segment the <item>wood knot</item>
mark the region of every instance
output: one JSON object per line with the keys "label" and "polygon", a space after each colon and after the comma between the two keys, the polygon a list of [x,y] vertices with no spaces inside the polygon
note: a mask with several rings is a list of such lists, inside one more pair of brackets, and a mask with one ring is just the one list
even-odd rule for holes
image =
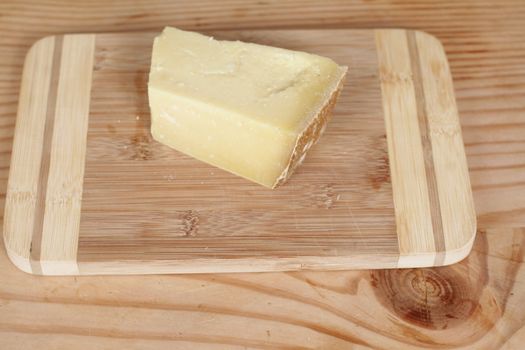
{"label": "wood knot", "polygon": [[94,71],[98,71],[103,69],[106,62],[108,53],[108,49],[106,48],[100,47],[102,48],[97,48],[96,53],[94,59],[93,69]]}
{"label": "wood knot", "polygon": [[150,160],[153,156],[152,152],[150,148],[151,138],[145,135],[136,135],[131,138],[131,143],[133,151],[132,158],[134,160]]}
{"label": "wood knot", "polygon": [[413,75],[410,73],[399,72],[393,71],[389,69],[384,68],[380,68],[379,76],[380,80],[383,84],[387,84],[402,85],[413,84]]}
{"label": "wood knot", "polygon": [[192,210],[187,210],[189,211],[184,212],[181,218],[182,220],[183,227],[183,231],[185,236],[196,236],[198,230],[199,218],[199,217],[196,211]]}
{"label": "wood knot", "polygon": [[145,70],[138,70],[135,75],[134,80],[134,84],[137,92],[145,92],[147,88],[148,84],[147,85],[149,71]]}
{"label": "wood knot", "polygon": [[368,159],[367,166],[367,176],[371,186],[374,190],[378,190],[385,184],[389,184],[391,181],[390,174],[389,159],[388,155],[387,146],[386,135],[382,135],[380,138],[379,137],[370,151],[371,153]]}
{"label": "wood knot", "polygon": [[314,196],[316,207],[320,208],[329,209],[333,207],[340,198],[340,193],[339,195],[337,191],[332,184],[327,184],[319,187],[320,192]]}
{"label": "wood knot", "polygon": [[112,124],[108,124],[107,123],[106,128],[108,132],[109,133],[113,135],[116,134],[116,130],[115,126],[112,125]]}
{"label": "wood knot", "polygon": [[12,189],[7,190],[6,199],[7,202],[22,203],[35,203],[36,201],[36,196],[35,192],[29,191],[24,191]]}
{"label": "wood knot", "polygon": [[431,329],[446,329],[458,324],[470,318],[479,306],[479,300],[483,286],[478,283],[473,284],[463,277],[465,276],[455,268],[437,268],[433,269],[408,269],[377,271],[371,272],[371,284],[375,289],[376,295],[383,304],[400,318],[407,322]]}

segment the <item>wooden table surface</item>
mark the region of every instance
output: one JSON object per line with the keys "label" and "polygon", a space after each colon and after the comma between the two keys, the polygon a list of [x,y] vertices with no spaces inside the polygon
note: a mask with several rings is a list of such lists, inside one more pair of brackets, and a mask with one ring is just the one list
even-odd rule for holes
{"label": "wooden table surface", "polygon": [[52,33],[159,30],[166,24],[195,30],[267,28],[352,28],[401,27],[425,30],[442,39],[451,64],[476,203],[479,231],[472,254],[461,263],[444,268],[395,270],[166,276],[41,278],[22,273],[11,264],[0,246],[0,349],[353,349],[408,349],[413,348],[518,349],[525,344],[525,268],[525,171],[525,1],[299,1],[295,2],[230,0],[221,2],[122,0],[69,1],[65,0],[3,0],[0,4],[0,173],[1,213],[3,209],[22,65],[25,52],[35,39]]}

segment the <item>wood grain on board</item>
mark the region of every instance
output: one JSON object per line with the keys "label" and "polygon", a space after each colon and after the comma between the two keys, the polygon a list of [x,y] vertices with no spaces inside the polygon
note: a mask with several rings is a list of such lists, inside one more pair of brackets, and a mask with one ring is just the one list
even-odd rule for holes
{"label": "wood grain on board", "polygon": [[[524,68],[525,3],[520,0],[487,1],[376,1],[372,2],[304,1],[287,2],[281,1],[134,1],[131,6],[127,0],[73,2],[66,0],[7,0],[0,3],[0,188],[5,194],[24,55],[32,43],[42,36],[70,32],[157,31],[167,24],[195,30],[278,28],[351,28],[404,27],[429,31],[443,42],[451,66],[480,227],[500,227],[479,232],[471,255],[461,263],[443,268],[412,270],[270,273],[188,276],[81,277],[41,277],[22,274],[0,251],[0,279],[7,282],[0,283],[0,348],[5,349],[73,349],[112,348],[147,349],[397,349],[420,348],[517,349],[525,342],[523,254],[523,230],[504,228],[525,226],[525,73]],[[446,302],[436,302],[436,290],[443,297]]]}
{"label": "wood grain on board", "polygon": [[[294,270],[439,266],[455,262],[467,256],[475,236],[475,213],[451,78],[443,48],[437,39],[423,32],[390,29],[386,30],[286,30],[211,32],[215,38],[248,41],[325,55],[350,68],[343,92],[323,139],[285,186],[272,191],[175,151],[152,140],[146,90],[152,42],[156,33],[56,35],[40,39],[28,52],[21,90],[23,106],[17,116],[22,122],[16,129],[6,202],[5,239],[10,256],[24,271],[47,275],[90,274],[130,274],[188,272],[249,272]],[[48,99],[34,101],[30,98],[40,86],[32,78],[46,77]],[[42,144],[27,141],[35,134]]]}

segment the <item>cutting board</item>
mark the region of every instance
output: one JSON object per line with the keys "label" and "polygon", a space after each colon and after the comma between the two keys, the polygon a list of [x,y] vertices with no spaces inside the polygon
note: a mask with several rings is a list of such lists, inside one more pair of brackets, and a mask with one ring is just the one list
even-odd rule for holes
{"label": "cutting board", "polygon": [[451,77],[444,50],[437,39],[423,32],[388,29],[380,30],[282,30],[233,31],[207,33],[219,39],[241,40],[325,55],[350,68],[346,83],[326,132],[287,184],[275,190],[270,190],[196,160],[152,140],[146,87],[153,38],[157,33],[76,34],[46,37],[36,42],[28,52],[23,73],[5,209],[4,238],[9,258],[24,272],[47,275],[90,274],[128,274],[380,268],[437,266],[454,263],[469,254],[475,234],[475,213]]}

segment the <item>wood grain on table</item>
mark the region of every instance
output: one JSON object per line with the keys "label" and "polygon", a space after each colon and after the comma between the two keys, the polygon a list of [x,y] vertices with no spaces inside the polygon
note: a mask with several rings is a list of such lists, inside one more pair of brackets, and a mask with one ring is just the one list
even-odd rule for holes
{"label": "wood grain on table", "polygon": [[129,1],[4,0],[0,5],[0,193],[5,194],[23,58],[29,46],[39,37],[56,33],[160,30],[165,24],[196,30],[266,28],[347,28],[401,27],[425,30],[437,36],[444,44],[452,70],[476,204],[479,230],[473,253],[460,264],[436,269],[178,276],[43,278],[20,273],[9,261],[0,246],[0,349],[61,349],[124,348],[137,349],[236,349],[251,348],[266,349],[431,348],[518,349],[525,341],[525,272],[524,268],[525,226],[525,56],[525,1],[353,1],[227,1],[223,2]]}

